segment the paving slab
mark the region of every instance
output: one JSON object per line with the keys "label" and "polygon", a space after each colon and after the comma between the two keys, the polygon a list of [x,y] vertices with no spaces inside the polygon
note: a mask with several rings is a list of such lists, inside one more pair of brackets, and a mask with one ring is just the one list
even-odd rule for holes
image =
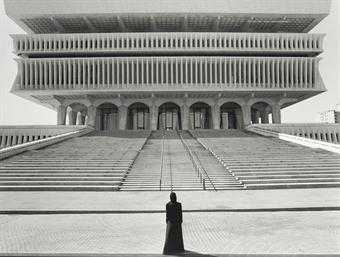
{"label": "paving slab", "polygon": [[[165,215],[157,213],[142,214],[64,215],[0,215],[0,253],[4,255],[13,254],[21,254],[25,257],[28,253],[35,254],[93,254],[161,254],[165,236]],[[340,219],[339,212],[325,212],[304,212],[246,213],[184,213],[183,232],[185,249],[200,254],[258,254],[340,254]]]}
{"label": "paving slab", "polygon": [[[340,188],[315,189],[297,189],[275,190],[240,190],[220,191],[216,192],[212,191],[199,191],[195,192],[187,191],[183,191],[177,192],[178,200],[182,203],[184,211],[251,211],[297,210],[302,209],[328,210],[340,209]],[[6,211],[50,211],[54,212],[63,211],[84,211],[131,212],[159,212],[164,211],[166,202],[169,201],[169,191],[163,191],[161,192],[0,192],[0,213],[6,213]]]}

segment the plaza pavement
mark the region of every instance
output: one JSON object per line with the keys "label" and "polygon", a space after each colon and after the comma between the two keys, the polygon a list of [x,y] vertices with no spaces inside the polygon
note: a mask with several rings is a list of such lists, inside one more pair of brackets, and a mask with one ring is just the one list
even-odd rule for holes
{"label": "plaza pavement", "polygon": [[[63,215],[0,215],[0,253],[10,253],[81,254],[160,254],[163,248],[165,233],[165,215],[158,213],[144,213],[139,214],[107,214],[93,215],[89,214]],[[202,254],[299,254],[340,254],[340,222],[339,212],[279,212],[271,213],[267,212],[221,213],[184,213],[183,233],[185,246],[187,250]]]}
{"label": "plaza pavement", "polygon": [[[165,204],[169,201],[169,192],[166,191],[158,192],[51,192],[0,192],[0,214],[38,211],[42,213],[51,212],[62,212],[64,211],[75,212],[163,212],[165,208]],[[329,210],[340,209],[340,188],[324,188],[322,189],[297,189],[275,190],[242,190],[220,191],[216,192],[210,191],[200,191],[196,192],[188,191],[177,191],[178,199],[182,203],[183,211],[279,211],[299,209],[304,210]]]}
{"label": "plaza pavement", "polygon": [[[0,256],[50,256],[54,255],[69,256],[73,254],[77,256],[120,256],[125,253],[131,256],[158,256],[162,251],[165,234],[165,219],[164,208],[170,192],[137,192],[133,193],[117,192],[0,192]],[[323,255],[340,254],[340,189],[292,189],[288,190],[197,192],[178,192],[178,200],[182,202],[184,211],[183,229],[185,248],[198,254],[194,256],[216,256],[220,254],[227,256],[253,254],[271,254],[275,256],[282,254],[319,254]]]}

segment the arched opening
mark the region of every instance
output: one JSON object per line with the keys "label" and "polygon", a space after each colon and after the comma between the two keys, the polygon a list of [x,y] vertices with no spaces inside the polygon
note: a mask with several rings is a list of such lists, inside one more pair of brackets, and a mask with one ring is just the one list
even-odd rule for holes
{"label": "arched opening", "polygon": [[117,106],[111,103],[104,103],[97,107],[96,124],[96,126],[97,130],[106,131],[118,130],[119,121],[118,110]]}
{"label": "arched opening", "polygon": [[220,128],[223,129],[241,129],[243,126],[243,115],[241,106],[239,104],[232,102],[228,102],[223,104],[220,108],[220,119],[221,117]]}
{"label": "arched opening", "polygon": [[202,102],[198,102],[192,105],[191,106],[189,112],[190,129],[209,129],[212,127],[211,108],[208,104]]}
{"label": "arched opening", "polygon": [[66,125],[85,125],[87,122],[87,108],[84,104],[78,103],[72,103],[74,104],[70,104],[66,109]]}
{"label": "arched opening", "polygon": [[251,123],[254,124],[264,124],[273,123],[272,120],[272,110],[271,106],[268,103],[264,102],[256,102],[258,103],[254,103],[251,107]]}
{"label": "arched opening", "polygon": [[158,124],[158,129],[161,130],[173,130],[177,129],[180,130],[181,128],[181,120],[180,107],[174,103],[170,102],[168,102],[163,104],[159,107]]}
{"label": "arched opening", "polygon": [[131,105],[128,109],[128,129],[135,130],[146,130],[150,129],[150,113],[149,108],[147,105],[138,102]]}

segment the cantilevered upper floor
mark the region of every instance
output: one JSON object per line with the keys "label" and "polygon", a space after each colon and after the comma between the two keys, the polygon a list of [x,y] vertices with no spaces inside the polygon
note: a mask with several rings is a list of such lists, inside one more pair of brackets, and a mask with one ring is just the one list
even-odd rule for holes
{"label": "cantilevered upper floor", "polygon": [[59,33],[92,33],[115,32],[267,32],[274,33],[278,32],[307,33],[329,14],[331,0],[208,0],[115,0],[48,0],[5,0],[5,7],[7,14],[11,18],[28,33],[50,34]]}
{"label": "cantilevered upper floor", "polygon": [[17,55],[31,58],[48,57],[115,56],[132,55],[136,56],[141,55],[222,55],[234,56],[238,55],[243,56],[251,55],[268,56],[316,56],[323,52],[323,42],[324,34],[294,33],[220,33],[212,32],[208,33],[180,32],[170,33],[161,32],[157,33],[113,33],[69,34],[30,34],[12,35],[14,42],[14,50]]}

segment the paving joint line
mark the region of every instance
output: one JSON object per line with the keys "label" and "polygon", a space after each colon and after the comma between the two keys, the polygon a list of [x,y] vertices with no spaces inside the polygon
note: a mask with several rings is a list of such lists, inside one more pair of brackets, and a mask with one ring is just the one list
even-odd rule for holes
{"label": "paving joint line", "polygon": [[[143,214],[152,213],[156,214],[161,213],[165,213],[165,210],[1,210],[0,215],[47,215],[70,214]],[[225,209],[191,209],[183,210],[183,212],[188,213],[193,213],[216,212],[237,212],[241,213],[246,212],[305,212],[318,211],[316,212],[325,211],[340,211],[340,206],[327,206],[323,207],[299,207],[277,208],[247,208]]]}

